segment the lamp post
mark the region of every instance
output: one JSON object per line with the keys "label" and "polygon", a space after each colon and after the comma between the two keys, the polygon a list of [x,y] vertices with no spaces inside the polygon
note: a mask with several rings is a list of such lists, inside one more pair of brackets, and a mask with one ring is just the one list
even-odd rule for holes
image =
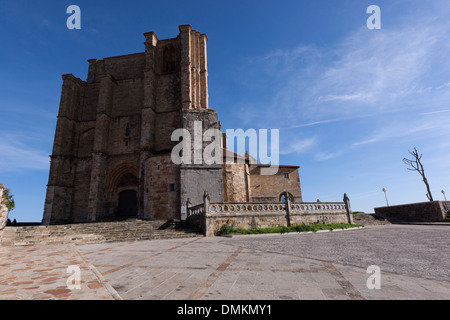
{"label": "lamp post", "polygon": [[388,199],[387,200],[386,190],[387,192],[386,188],[383,188],[382,191],[384,192],[387,205],[388,206],[389,206]]}
{"label": "lamp post", "polygon": [[441,192],[444,196],[445,201],[447,201],[446,197],[445,192],[444,190],[441,190]]}

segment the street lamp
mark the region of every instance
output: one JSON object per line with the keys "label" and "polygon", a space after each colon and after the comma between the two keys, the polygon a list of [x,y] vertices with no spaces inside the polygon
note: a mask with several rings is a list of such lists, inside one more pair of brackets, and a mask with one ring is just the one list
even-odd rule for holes
{"label": "street lamp", "polygon": [[445,201],[447,201],[445,194],[445,191],[443,190],[441,190],[441,192],[444,196]]}
{"label": "street lamp", "polygon": [[387,192],[386,188],[383,188],[382,191],[384,192],[386,200],[387,206],[389,206],[388,199],[387,200],[386,190]]}

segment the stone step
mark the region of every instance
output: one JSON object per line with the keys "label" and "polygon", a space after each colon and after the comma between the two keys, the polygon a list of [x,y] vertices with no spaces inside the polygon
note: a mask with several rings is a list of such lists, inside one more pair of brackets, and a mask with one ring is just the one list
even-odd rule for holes
{"label": "stone step", "polygon": [[89,243],[98,243],[124,241],[131,241],[193,237],[203,236],[184,222],[176,221],[153,221],[131,220],[132,221],[108,222],[103,222],[63,225],[58,225],[44,226],[40,225],[32,226],[10,226],[5,228],[1,242],[1,246],[21,246],[41,244]]}

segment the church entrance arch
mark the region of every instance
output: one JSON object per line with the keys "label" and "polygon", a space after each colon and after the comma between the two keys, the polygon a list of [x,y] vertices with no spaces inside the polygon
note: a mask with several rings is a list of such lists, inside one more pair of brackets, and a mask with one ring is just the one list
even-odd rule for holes
{"label": "church entrance arch", "polygon": [[139,180],[137,176],[137,169],[130,164],[123,164],[110,171],[108,182],[107,204],[109,213],[109,218],[121,220],[131,218],[139,218]]}
{"label": "church entrance arch", "polygon": [[121,218],[125,218],[136,217],[138,214],[137,196],[137,192],[134,190],[124,190],[119,193],[118,212],[118,216]]}

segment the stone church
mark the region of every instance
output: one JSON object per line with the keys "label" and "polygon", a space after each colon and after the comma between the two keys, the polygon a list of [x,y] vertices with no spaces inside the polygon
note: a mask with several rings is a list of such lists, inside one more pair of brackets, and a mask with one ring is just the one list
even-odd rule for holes
{"label": "stone church", "polygon": [[[202,121],[204,131],[212,128],[221,130],[218,114],[208,106],[207,36],[196,31],[189,25],[182,25],[176,38],[159,40],[154,32],[145,33],[145,52],[107,58],[89,60],[88,79],[84,81],[70,74],[63,75],[62,91],[52,154],[42,224],[70,223],[135,218],[148,220],[157,219],[181,219],[188,200],[194,205],[201,203],[203,194],[207,190],[213,202],[260,202],[281,201],[284,195],[297,202],[302,202],[298,166],[280,166],[277,175],[265,176],[259,172],[264,165],[252,163],[247,155],[234,155],[243,158],[243,163],[201,164],[174,164],[171,158],[171,151],[178,142],[171,141],[171,133],[181,127],[193,133],[194,121]],[[226,138],[222,143],[223,157],[233,151],[226,150]]]}

